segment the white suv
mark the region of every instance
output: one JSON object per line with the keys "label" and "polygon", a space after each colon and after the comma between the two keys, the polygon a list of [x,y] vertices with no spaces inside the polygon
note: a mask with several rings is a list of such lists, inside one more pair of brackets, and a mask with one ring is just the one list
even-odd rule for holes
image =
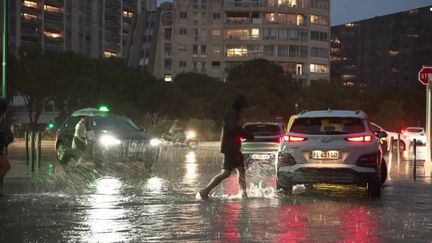
{"label": "white suv", "polygon": [[426,144],[426,138],[425,131],[423,127],[408,127],[402,131],[402,134],[406,136],[410,141],[413,141],[415,138],[417,142],[417,144]]}
{"label": "white suv", "polygon": [[379,141],[379,137],[387,137],[386,132],[378,132],[376,136],[371,130],[367,115],[361,111],[334,110],[302,112],[298,115],[280,145],[276,164],[277,176],[277,188],[282,189],[290,193],[294,184],[303,184],[326,183],[367,185],[369,196],[380,196],[381,187],[387,176],[387,167],[382,157],[382,151]]}

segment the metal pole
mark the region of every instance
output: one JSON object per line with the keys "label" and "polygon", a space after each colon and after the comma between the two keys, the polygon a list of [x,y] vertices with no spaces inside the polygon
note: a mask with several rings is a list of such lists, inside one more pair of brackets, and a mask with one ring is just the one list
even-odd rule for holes
{"label": "metal pole", "polygon": [[413,149],[413,154],[414,152],[413,157],[413,179],[416,180],[416,162],[417,158],[415,157],[417,157],[416,152],[416,139],[414,139],[413,142],[414,142]]}
{"label": "metal pole", "polygon": [[430,145],[431,137],[431,95],[432,97],[431,90],[432,87],[430,82],[426,87],[426,125],[425,123],[426,127],[426,158],[425,163],[430,163],[431,161],[431,143]]}
{"label": "metal pole", "polygon": [[41,133],[39,132],[37,132],[36,137],[36,151],[37,155],[36,159],[37,163],[37,168],[41,168]]}
{"label": "metal pole", "polygon": [[3,0],[3,31],[2,38],[3,36],[2,47],[2,97],[6,99],[7,97],[7,67],[8,47],[8,0]]}
{"label": "metal pole", "polygon": [[30,159],[31,167],[31,171],[34,172],[35,168],[34,163],[35,165],[35,134],[32,130],[32,132],[30,132]]}
{"label": "metal pole", "polygon": [[390,164],[389,168],[390,168],[392,164],[393,154],[393,148],[394,138],[392,137],[390,137],[389,157],[389,166]]}
{"label": "metal pole", "polygon": [[25,131],[24,135],[25,139],[25,143],[26,157],[26,166],[30,165],[29,164],[29,135],[28,131]]}
{"label": "metal pole", "polygon": [[401,142],[400,138],[400,134],[398,132],[397,147],[397,157],[398,169],[400,165],[400,140]]}

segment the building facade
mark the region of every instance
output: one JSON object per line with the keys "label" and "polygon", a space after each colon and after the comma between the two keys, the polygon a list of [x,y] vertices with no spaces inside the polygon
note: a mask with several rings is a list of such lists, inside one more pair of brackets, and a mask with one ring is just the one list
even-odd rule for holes
{"label": "building facade", "polygon": [[331,27],[331,80],[349,85],[357,85],[362,86],[394,84],[397,85],[418,85],[417,74],[423,65],[427,65],[432,66],[432,33],[431,29],[432,19],[432,5],[425,7],[411,10],[336,26]]}
{"label": "building facade", "polygon": [[[45,50],[68,51],[79,53],[85,56],[94,58],[101,57],[117,57],[128,58],[130,54],[131,43],[137,28],[145,28],[144,25],[133,25],[139,17],[156,10],[156,0],[40,0],[18,0],[9,2],[9,50],[16,55],[22,47],[36,47]],[[139,64],[140,58],[135,62]]]}
{"label": "building facade", "polygon": [[330,4],[329,0],[184,0],[174,0],[170,8],[162,10],[166,16],[170,16],[170,22],[162,16],[161,22],[162,26],[160,37],[165,41],[159,41],[157,52],[158,61],[154,72],[156,76],[170,80],[176,75],[183,72],[197,72],[225,80],[229,68],[245,61],[257,58],[264,58],[277,63],[298,82],[304,85],[309,85],[312,80],[329,80],[330,19],[329,14]]}

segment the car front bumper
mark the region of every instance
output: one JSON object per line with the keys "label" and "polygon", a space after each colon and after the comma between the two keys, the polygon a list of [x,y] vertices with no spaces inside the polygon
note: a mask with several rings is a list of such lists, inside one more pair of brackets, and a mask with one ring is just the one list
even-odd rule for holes
{"label": "car front bumper", "polygon": [[361,185],[371,181],[376,180],[377,174],[375,168],[362,167],[355,165],[338,164],[332,165],[297,165],[291,166],[284,166],[277,169],[277,180],[284,184],[284,183],[295,184],[312,184],[319,183],[342,184],[357,184]]}

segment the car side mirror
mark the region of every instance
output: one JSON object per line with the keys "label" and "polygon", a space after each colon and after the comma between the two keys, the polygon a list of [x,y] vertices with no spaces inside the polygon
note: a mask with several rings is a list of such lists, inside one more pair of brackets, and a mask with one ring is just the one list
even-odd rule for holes
{"label": "car side mirror", "polygon": [[385,138],[389,135],[384,131],[378,131],[377,134],[378,137],[381,138]]}

